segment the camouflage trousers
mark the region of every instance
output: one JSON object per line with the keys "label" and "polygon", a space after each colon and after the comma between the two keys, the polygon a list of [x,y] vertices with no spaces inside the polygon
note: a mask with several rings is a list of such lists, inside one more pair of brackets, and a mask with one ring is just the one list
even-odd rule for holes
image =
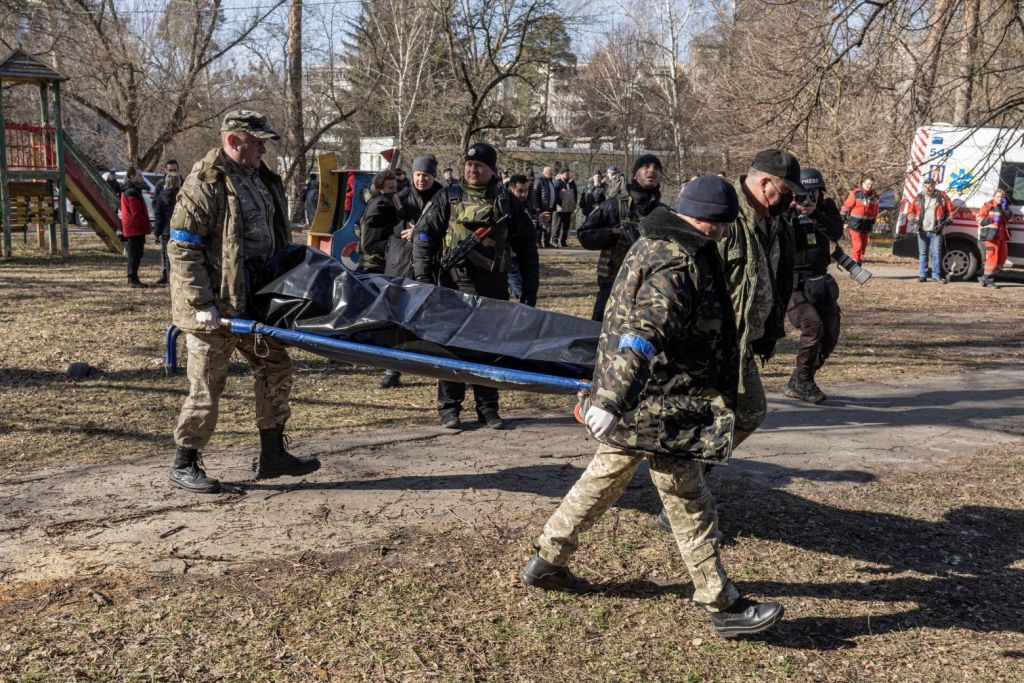
{"label": "camouflage trousers", "polygon": [[275,340],[261,336],[257,344],[255,335],[235,335],[222,328],[213,331],[188,333],[187,337],[189,394],[181,409],[174,435],[176,445],[186,448],[203,450],[212,436],[219,416],[219,399],[225,387],[230,360],[235,349],[249,362],[252,369],[254,381],[257,425],[259,429],[270,429],[284,425],[290,416],[289,396],[293,381],[291,360],[284,346]]}
{"label": "camouflage trousers", "polygon": [[766,418],[767,406],[765,391],[761,381],[754,356],[748,348],[742,372],[741,386],[737,399],[735,414],[735,429],[733,439],[733,451],[737,448],[740,444],[762,425]]}
{"label": "camouflage trousers", "polygon": [[579,534],[591,528],[598,520],[623,494],[641,461],[646,457],[649,463],[651,477],[672,524],[674,537],[695,587],[693,600],[704,605],[711,611],[719,611],[728,607],[738,598],[738,592],[724,570],[720,556],[720,535],[714,499],[704,483],[703,463],[619,448],[603,444],[598,448],[592,461],[546,524],[538,543],[540,556],[547,561],[560,566],[566,566],[569,558],[579,545]]}

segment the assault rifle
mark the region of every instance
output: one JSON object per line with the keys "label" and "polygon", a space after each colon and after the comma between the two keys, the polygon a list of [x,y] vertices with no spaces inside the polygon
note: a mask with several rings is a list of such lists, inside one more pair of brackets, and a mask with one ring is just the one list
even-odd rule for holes
{"label": "assault rifle", "polygon": [[507,220],[508,215],[504,214],[498,221],[491,225],[483,225],[458,243],[442,257],[440,264],[440,271],[444,273],[456,268],[466,260],[483,269],[489,271],[494,270],[494,261],[484,255],[476,248],[499,227],[503,221]]}

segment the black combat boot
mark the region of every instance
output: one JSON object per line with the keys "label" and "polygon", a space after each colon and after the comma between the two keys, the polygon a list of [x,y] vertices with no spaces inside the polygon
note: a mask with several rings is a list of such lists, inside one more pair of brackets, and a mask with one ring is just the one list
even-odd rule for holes
{"label": "black combat boot", "polygon": [[178,445],[174,465],[169,475],[171,485],[188,491],[200,493],[218,493],[221,489],[218,480],[208,477],[204,471],[201,454],[197,449],[188,449]]}
{"label": "black combat boot", "polygon": [[794,376],[790,380],[784,392],[785,396],[799,400],[812,403],[820,403],[826,399],[825,395],[816,384],[813,380],[803,380],[799,379]]}
{"label": "black combat boot", "polygon": [[718,612],[710,612],[711,620],[716,633],[723,638],[729,638],[758,633],[769,628],[781,619],[784,613],[784,608],[781,604],[772,602],[759,603],[749,599],[741,597],[726,610]]}
{"label": "black combat boot", "polygon": [[295,457],[286,451],[284,438],[283,427],[260,430],[261,446],[260,454],[253,467],[256,474],[256,479],[265,479],[276,478],[283,475],[292,476],[299,476],[311,473],[319,469],[321,465],[319,460],[314,457]]}
{"label": "black combat boot", "polygon": [[505,428],[505,422],[496,411],[485,411],[487,412],[478,413],[478,422],[491,428],[497,430],[501,430]]}
{"label": "black combat boot", "polygon": [[547,590],[553,590],[574,593],[585,593],[592,591],[592,586],[585,580],[575,576],[567,567],[555,565],[543,559],[538,554],[534,554],[523,569],[520,577],[527,585]]}

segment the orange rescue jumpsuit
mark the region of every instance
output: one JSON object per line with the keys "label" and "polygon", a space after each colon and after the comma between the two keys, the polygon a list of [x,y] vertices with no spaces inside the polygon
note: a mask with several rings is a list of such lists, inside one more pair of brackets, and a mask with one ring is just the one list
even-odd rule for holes
{"label": "orange rescue jumpsuit", "polygon": [[1000,203],[993,199],[985,203],[977,212],[976,217],[980,225],[985,219],[989,219],[986,225],[997,224],[998,228],[994,239],[983,241],[985,254],[984,273],[985,277],[991,280],[996,273],[1001,271],[1007,258],[1009,237],[1009,233],[1006,221],[1009,212],[1000,208]]}
{"label": "orange rescue jumpsuit", "polygon": [[879,212],[879,195],[875,190],[867,191],[859,187],[852,190],[843,204],[840,212],[850,231],[852,249],[850,257],[860,265],[868,244],[869,236]]}

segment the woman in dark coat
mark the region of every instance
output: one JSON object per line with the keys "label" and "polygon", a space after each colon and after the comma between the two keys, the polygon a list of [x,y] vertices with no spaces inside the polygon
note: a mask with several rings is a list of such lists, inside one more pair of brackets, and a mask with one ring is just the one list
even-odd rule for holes
{"label": "woman in dark coat", "polygon": [[[412,167],[412,183],[398,194],[403,207],[403,221],[395,225],[388,242],[386,260],[385,274],[407,278],[413,278],[412,238],[415,226],[425,208],[435,197],[442,201],[448,201],[445,193],[438,194],[443,188],[436,180],[437,161],[433,154],[426,154],[415,158]],[[390,388],[400,386],[400,373],[388,369],[380,383],[380,388]]]}

